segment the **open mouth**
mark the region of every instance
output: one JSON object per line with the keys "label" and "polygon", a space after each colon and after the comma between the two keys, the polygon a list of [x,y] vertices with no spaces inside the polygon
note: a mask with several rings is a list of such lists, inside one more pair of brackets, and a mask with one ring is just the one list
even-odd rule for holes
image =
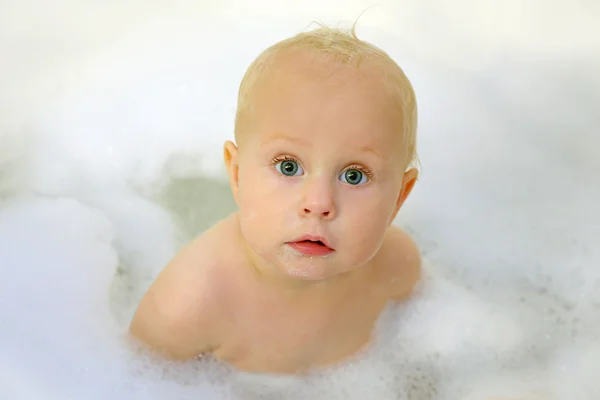
{"label": "open mouth", "polygon": [[316,239],[301,239],[293,242],[289,242],[288,245],[293,248],[297,251],[303,254],[313,256],[322,256],[327,255],[335,251],[331,248],[323,241],[315,238]]}
{"label": "open mouth", "polygon": [[315,241],[311,240],[303,240],[295,243],[310,243],[315,245],[324,246],[322,247],[327,247],[323,242],[319,240]]}

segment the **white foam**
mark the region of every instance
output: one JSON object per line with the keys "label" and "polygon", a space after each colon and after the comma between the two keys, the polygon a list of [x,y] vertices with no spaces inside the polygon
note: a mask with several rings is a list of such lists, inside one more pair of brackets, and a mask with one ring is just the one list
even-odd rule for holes
{"label": "white foam", "polygon": [[[501,398],[588,399],[600,391],[595,375],[599,367],[600,252],[600,177],[600,125],[596,105],[600,103],[597,6],[583,2],[495,2],[458,1],[451,7],[436,1],[383,2],[362,17],[358,34],[388,50],[403,66],[416,87],[420,106],[420,150],[424,174],[398,220],[412,232],[424,251],[427,274],[413,300],[388,309],[379,322],[374,346],[343,365],[306,377],[280,377],[239,374],[216,362],[169,364],[137,353],[125,334],[128,318],[148,284],[181,244],[182,232],[161,200],[173,179],[207,177],[222,179],[221,142],[231,136],[237,84],[249,61],[265,46],[306,26],[313,18],[332,23],[352,19],[371,4],[363,1],[328,3],[306,1],[298,10],[264,0],[262,8],[235,1],[199,5],[191,2],[149,4],[131,0],[99,6],[68,1],[12,7],[0,13],[0,117],[0,398],[157,399],[169,398],[246,399],[486,399]],[[200,209],[202,205],[183,199],[178,207]],[[208,183],[200,189],[218,191],[218,183]]]}

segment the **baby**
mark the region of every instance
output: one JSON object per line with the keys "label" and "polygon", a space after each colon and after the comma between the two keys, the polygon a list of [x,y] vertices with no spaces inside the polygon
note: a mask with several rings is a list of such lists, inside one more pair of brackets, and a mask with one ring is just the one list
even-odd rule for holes
{"label": "baby", "polygon": [[264,51],[249,67],[240,86],[235,127],[235,143],[229,141],[224,144],[224,158],[233,195],[239,210],[214,226],[184,248],[159,275],[139,305],[130,327],[131,334],[149,347],[173,359],[186,360],[210,353],[216,358],[245,371],[279,373],[301,373],[313,367],[329,365],[353,355],[368,344],[375,323],[388,301],[406,299],[421,275],[419,249],[405,232],[391,225],[415,183],[418,171],[411,167],[416,158],[416,102],[412,86],[398,65],[382,50],[343,31],[322,27],[277,43]]}

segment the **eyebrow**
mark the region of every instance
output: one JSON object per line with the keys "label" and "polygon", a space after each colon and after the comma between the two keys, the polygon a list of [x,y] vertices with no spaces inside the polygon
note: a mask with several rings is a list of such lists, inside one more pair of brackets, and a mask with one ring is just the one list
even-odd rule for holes
{"label": "eyebrow", "polygon": [[[299,138],[289,137],[283,134],[279,133],[270,137],[262,142],[263,146],[275,141],[285,141],[307,147],[311,146],[311,142],[305,139]],[[359,146],[354,149],[372,154],[376,157],[381,160],[383,160],[382,156],[377,153],[373,148],[366,146]]]}
{"label": "eyebrow", "polygon": [[309,146],[311,145],[310,141],[301,138],[297,138],[289,137],[283,134],[279,133],[270,137],[262,142],[263,146],[275,141],[286,141],[297,144],[305,146]]}

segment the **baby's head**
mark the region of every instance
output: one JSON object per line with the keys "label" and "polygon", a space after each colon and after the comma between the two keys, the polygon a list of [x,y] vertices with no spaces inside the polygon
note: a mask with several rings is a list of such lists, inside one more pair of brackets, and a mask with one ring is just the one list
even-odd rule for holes
{"label": "baby's head", "polygon": [[413,88],[401,69],[385,52],[357,38],[353,33],[322,27],[277,43],[264,51],[249,67],[240,86],[235,127],[235,143],[225,143],[225,158],[235,199],[239,207],[238,217],[242,234],[251,255],[260,266],[290,276],[312,280],[321,280],[366,265],[379,250],[387,230],[416,181],[418,171],[412,167],[416,159],[416,141],[417,109]]}

